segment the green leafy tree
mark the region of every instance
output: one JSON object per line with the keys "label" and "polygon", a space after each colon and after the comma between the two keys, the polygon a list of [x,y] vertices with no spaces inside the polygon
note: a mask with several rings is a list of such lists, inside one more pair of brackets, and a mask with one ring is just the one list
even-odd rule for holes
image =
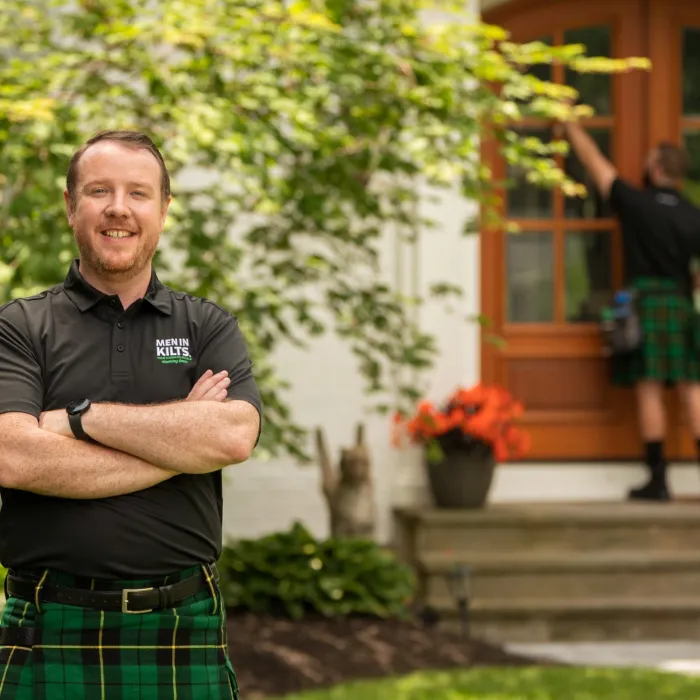
{"label": "green leafy tree", "polygon": [[[286,383],[270,359],[281,342],[301,343],[331,328],[350,344],[369,392],[385,410],[416,398],[412,382],[392,383],[395,368],[427,369],[436,357],[435,341],[415,324],[411,310],[420,300],[402,298],[379,276],[379,241],[385,230],[398,230],[409,240],[432,223],[417,217],[418,182],[442,189],[460,184],[464,195],[480,200],[487,209],[498,204],[490,171],[479,161],[479,138],[496,137],[508,162],[523,168],[532,182],[578,191],[557,167],[553,155],[566,147],[520,136],[511,128],[522,116],[552,118],[569,114],[571,90],[540,81],[526,70],[534,63],[558,61],[580,71],[616,72],[640,66],[642,62],[586,58],[581,46],[551,48],[539,43],[515,45],[501,29],[473,21],[445,2],[433,5],[451,16],[443,25],[424,21],[420,4],[411,0],[313,0],[286,2],[260,0],[167,0],[140,4],[119,0],[3,0],[0,25],[0,300],[33,293],[61,280],[75,251],[61,197],[68,160],[76,145],[103,128],[132,128],[148,131],[162,148],[175,180],[174,199],[159,264],[166,283],[215,300],[237,313],[248,340],[267,412],[262,449],[305,457],[305,431],[295,421],[284,395]],[[436,285],[436,294],[457,293],[451,285]]]}

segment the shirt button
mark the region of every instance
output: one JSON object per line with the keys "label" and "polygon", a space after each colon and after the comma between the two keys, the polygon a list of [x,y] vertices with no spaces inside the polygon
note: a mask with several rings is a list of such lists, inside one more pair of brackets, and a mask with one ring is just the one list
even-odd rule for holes
{"label": "shirt button", "polygon": [[120,352],[123,352],[125,349],[124,345],[121,345],[121,344],[117,346],[117,350]]}
{"label": "shirt button", "polygon": [[111,299],[109,303],[110,303],[110,306],[115,307],[117,306],[117,300],[115,299]]}
{"label": "shirt button", "polygon": [[124,324],[122,322],[118,322],[117,325],[117,326],[119,329],[123,329],[124,328]]}

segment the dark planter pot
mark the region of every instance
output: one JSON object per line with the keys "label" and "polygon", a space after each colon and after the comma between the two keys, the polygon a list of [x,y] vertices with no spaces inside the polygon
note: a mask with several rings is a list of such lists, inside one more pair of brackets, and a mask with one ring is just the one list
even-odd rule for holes
{"label": "dark planter pot", "polygon": [[443,461],[431,464],[426,458],[426,464],[429,481],[435,505],[439,508],[462,509],[477,509],[483,507],[486,502],[493,478],[495,467],[493,451],[487,445],[473,445],[468,449],[446,452]]}

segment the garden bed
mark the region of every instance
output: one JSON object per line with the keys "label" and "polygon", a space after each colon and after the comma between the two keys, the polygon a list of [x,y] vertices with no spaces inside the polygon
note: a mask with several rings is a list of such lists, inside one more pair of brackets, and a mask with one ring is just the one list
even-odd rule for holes
{"label": "garden bed", "polygon": [[356,618],[326,619],[319,616],[297,621],[249,614],[239,615],[229,613],[228,630],[230,656],[236,671],[244,700],[275,696],[316,688],[322,688],[350,681],[406,674],[416,670],[462,668],[482,666],[521,666],[550,663],[510,654],[496,646],[473,640],[464,640],[458,635],[403,622]]}

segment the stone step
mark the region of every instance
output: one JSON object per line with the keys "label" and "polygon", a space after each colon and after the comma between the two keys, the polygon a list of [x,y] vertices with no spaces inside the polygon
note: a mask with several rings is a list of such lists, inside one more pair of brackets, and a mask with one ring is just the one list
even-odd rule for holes
{"label": "stone step", "polygon": [[[568,598],[551,598],[545,601],[540,599],[505,598],[474,602],[469,613],[471,635],[497,643],[514,642],[534,643],[556,641],[629,641],[652,640],[660,641],[681,640],[700,641],[700,591],[694,596],[664,599],[639,597],[624,599],[597,599],[573,601]],[[440,626],[453,630],[461,628],[455,603],[449,597],[434,602],[433,608],[441,615]]]}
{"label": "stone step", "polygon": [[395,510],[397,546],[407,560],[431,552],[456,552],[467,555],[499,551],[503,552],[534,551],[549,552],[637,550],[641,551],[700,550],[700,503],[673,502],[668,504],[644,503],[603,503],[509,504],[493,505],[481,510],[455,510],[404,508]]}
{"label": "stone step", "polygon": [[475,603],[504,599],[546,600],[565,596],[570,601],[598,599],[617,600],[639,597],[651,598],[682,597],[694,592],[700,593],[700,551],[658,552],[638,551],[574,552],[556,555],[539,553],[452,555],[438,553],[421,555],[416,564],[423,598],[430,604],[450,596],[448,577],[458,563],[471,569],[471,596]]}

